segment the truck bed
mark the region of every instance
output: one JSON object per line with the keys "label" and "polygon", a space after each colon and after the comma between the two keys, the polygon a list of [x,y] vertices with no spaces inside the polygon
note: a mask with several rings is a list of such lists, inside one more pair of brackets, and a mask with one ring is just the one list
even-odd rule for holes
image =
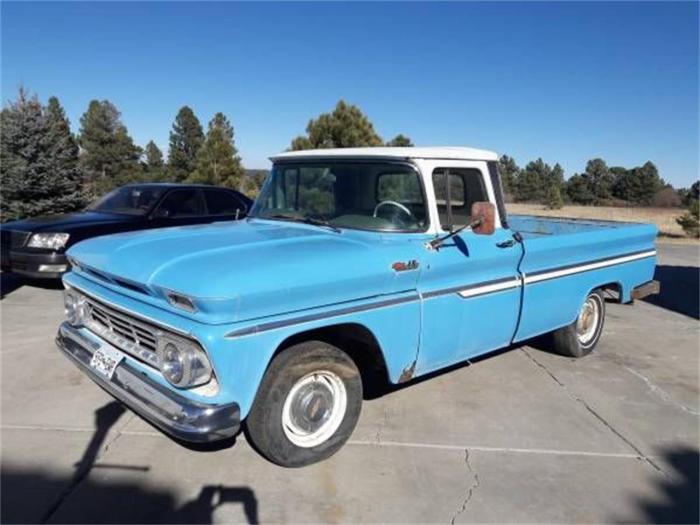
{"label": "truck bed", "polygon": [[546,332],[557,326],[564,326],[574,321],[578,314],[578,308],[591,290],[602,286],[617,291],[621,302],[630,302],[633,289],[652,280],[656,261],[654,242],[657,232],[656,225],[624,222],[514,215],[509,217],[509,226],[523,237],[524,254],[519,269],[524,281],[521,322],[515,340],[523,340]]}
{"label": "truck bed", "polygon": [[525,239],[546,236],[561,235],[588,232],[603,229],[614,229],[640,225],[639,223],[599,220],[566,218],[560,217],[548,217],[525,215],[508,215],[509,224],[514,231],[518,231]]}

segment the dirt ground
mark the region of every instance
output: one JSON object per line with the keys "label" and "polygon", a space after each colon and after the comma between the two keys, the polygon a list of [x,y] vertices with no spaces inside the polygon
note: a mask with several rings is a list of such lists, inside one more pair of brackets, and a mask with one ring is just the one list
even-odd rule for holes
{"label": "dirt ground", "polygon": [[651,222],[656,224],[660,233],[660,239],[664,242],[670,242],[699,245],[698,240],[687,237],[682,229],[676,222],[676,218],[684,214],[686,210],[678,208],[630,208],[595,206],[581,206],[569,205],[557,210],[546,209],[542,204],[516,203],[510,203],[506,205],[508,213],[557,217],[611,220],[631,222]]}

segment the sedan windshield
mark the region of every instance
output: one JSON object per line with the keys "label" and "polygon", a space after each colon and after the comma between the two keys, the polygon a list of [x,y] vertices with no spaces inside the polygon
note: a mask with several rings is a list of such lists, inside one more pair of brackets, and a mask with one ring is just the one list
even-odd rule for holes
{"label": "sedan windshield", "polygon": [[411,232],[424,231],[427,225],[426,207],[421,182],[418,174],[411,166],[392,163],[359,163],[337,162],[336,163],[280,164],[274,166],[251,212],[251,216],[276,220],[295,220],[338,227],[378,231]]}
{"label": "sedan windshield", "polygon": [[113,213],[133,215],[146,215],[163,193],[165,189],[154,186],[125,186],[120,188],[116,189],[99,199],[87,208],[87,210],[108,213]]}

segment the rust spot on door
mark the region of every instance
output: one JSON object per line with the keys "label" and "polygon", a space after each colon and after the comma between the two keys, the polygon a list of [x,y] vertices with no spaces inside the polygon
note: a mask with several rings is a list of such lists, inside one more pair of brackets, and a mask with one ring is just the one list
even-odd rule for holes
{"label": "rust spot on door", "polygon": [[399,378],[398,383],[403,383],[411,380],[414,374],[416,365],[416,361],[414,361],[411,365],[405,368],[402,372]]}

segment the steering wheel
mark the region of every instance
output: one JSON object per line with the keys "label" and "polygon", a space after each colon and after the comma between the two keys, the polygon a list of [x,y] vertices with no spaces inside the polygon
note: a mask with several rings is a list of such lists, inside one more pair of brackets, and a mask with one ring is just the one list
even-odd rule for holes
{"label": "steering wheel", "polygon": [[392,200],[384,200],[386,201],[379,202],[374,209],[373,213],[373,217],[377,218],[377,213],[380,207],[387,205],[391,205],[396,207],[408,215],[409,218],[413,218],[411,211],[407,207],[400,203]]}

